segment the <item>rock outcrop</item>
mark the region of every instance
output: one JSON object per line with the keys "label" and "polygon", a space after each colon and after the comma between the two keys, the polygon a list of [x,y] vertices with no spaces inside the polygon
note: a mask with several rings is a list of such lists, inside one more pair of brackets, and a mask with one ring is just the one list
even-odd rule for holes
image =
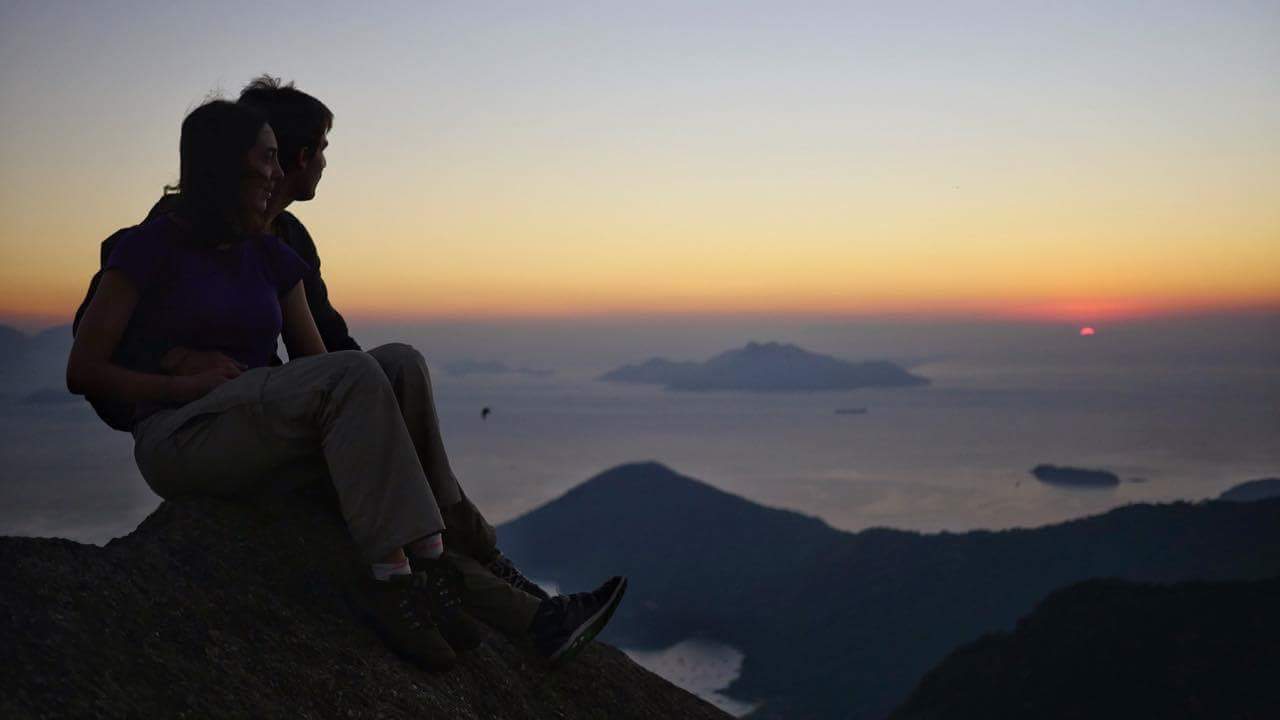
{"label": "rock outcrop", "polygon": [[344,588],[365,572],[339,517],[321,498],[287,496],[265,497],[249,505],[210,500],[166,502],[134,532],[101,548],[57,539],[0,537],[0,717],[193,717],[398,718],[726,718],[719,710],[637,666],[615,648],[596,642],[568,666],[553,670],[537,657],[495,633],[448,672],[430,675],[394,655],[348,605]]}

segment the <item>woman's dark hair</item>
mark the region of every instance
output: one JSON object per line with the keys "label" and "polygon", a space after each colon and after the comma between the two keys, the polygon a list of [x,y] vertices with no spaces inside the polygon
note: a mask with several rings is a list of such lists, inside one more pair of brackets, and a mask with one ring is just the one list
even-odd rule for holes
{"label": "woman's dark hair", "polygon": [[216,245],[237,239],[243,232],[239,222],[240,187],[245,171],[245,156],[256,143],[267,118],[257,109],[223,100],[213,100],[195,109],[183,120],[180,143],[180,168],[178,214],[192,223],[195,239],[203,244]]}
{"label": "woman's dark hair", "polygon": [[265,113],[276,134],[279,149],[278,154],[285,173],[296,169],[299,151],[306,148],[308,157],[312,156],[319,148],[326,132],[332,128],[333,114],[323,103],[314,97],[295,88],[292,82],[285,84],[278,78],[263,74],[249,83],[239,97],[238,103],[255,108]]}

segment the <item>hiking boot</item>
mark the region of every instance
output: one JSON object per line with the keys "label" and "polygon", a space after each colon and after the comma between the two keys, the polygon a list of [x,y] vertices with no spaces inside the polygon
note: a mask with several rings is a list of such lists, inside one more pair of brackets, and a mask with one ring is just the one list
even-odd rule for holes
{"label": "hiking boot", "polygon": [[410,557],[412,585],[420,591],[420,597],[425,601],[443,636],[453,650],[460,653],[475,649],[482,643],[482,635],[476,624],[462,609],[464,587],[462,573],[446,560]]}
{"label": "hiking boot", "polygon": [[626,578],[614,576],[593,592],[554,597],[541,602],[530,628],[535,650],[544,657],[558,664],[568,662],[590,642],[605,626],[618,606],[626,588]]}
{"label": "hiking boot", "polygon": [[487,569],[497,577],[505,581],[513,587],[541,600],[546,600],[550,598],[549,594],[539,586],[521,573],[509,558],[498,552],[495,558],[486,565]]}
{"label": "hiking boot", "polygon": [[409,575],[393,576],[387,581],[368,580],[360,589],[359,605],[385,643],[399,655],[429,670],[442,671],[452,666],[456,660],[456,655],[439,631],[430,614],[420,601]]}

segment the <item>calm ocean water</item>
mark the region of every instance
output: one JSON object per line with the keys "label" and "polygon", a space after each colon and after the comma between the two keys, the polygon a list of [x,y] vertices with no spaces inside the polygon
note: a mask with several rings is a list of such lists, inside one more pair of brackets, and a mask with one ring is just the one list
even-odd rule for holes
{"label": "calm ocean water", "polygon": [[[456,471],[472,496],[496,523],[510,519],[554,498],[598,472],[625,461],[658,460],[681,472],[758,502],[815,515],[837,528],[894,527],[929,531],[1034,526],[1099,512],[1125,503],[1210,498],[1239,481],[1280,473],[1280,371],[1262,368],[1065,367],[934,362],[914,368],[934,381],[930,387],[829,393],[762,395],[738,393],[692,394],[596,382],[587,374],[437,377],[436,385],[445,438]],[[103,427],[84,403],[22,404],[9,397],[0,402],[0,463],[6,480],[0,486],[0,534],[60,535],[94,543],[128,532],[158,503],[133,467],[130,436]],[[1040,484],[1027,471],[1039,462],[1108,469],[1125,479],[1117,489],[1072,490]],[[866,408],[866,414],[836,414],[837,408]]]}

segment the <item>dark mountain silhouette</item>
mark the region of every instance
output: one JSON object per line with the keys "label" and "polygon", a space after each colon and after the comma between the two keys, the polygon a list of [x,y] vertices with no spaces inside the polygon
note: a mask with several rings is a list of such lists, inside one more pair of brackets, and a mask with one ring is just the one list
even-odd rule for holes
{"label": "dark mountain silhouette", "polygon": [[1047,484],[1083,488],[1109,488],[1118,486],[1121,482],[1118,476],[1108,471],[1083,469],[1043,464],[1032,469],[1031,473],[1039,480]]}
{"label": "dark mountain silhouette", "polygon": [[882,361],[854,363],[811,352],[790,344],[752,342],[742,348],[721,353],[703,363],[672,361],[655,357],[639,365],[627,365],[600,376],[599,380],[614,382],[663,385],[668,390],[695,391],[735,390],[755,392],[776,392],[846,390],[867,387],[925,386],[929,380],[912,374],[892,363]]}
{"label": "dark mountain silhouette", "polygon": [[617,650],[596,642],[571,664],[556,671],[494,633],[446,674],[429,674],[394,656],[346,604],[341,587],[365,571],[337,514],[316,500],[270,497],[247,506],[206,499],[164,503],[136,531],[101,548],[58,539],[0,538],[0,717],[139,717],[442,718],[479,720],[493,718],[727,718],[719,710],[640,668]]}
{"label": "dark mountain silhouette", "polygon": [[1280,578],[1249,582],[1185,583],[1163,586],[1108,580],[1087,581],[1052,594],[1017,624],[1015,632],[990,634],[955,651],[926,675],[901,708],[890,717],[896,720],[922,720],[936,718],[1035,718],[1042,720],[1074,718],[1280,718],[1280,651]]}
{"label": "dark mountain silhouette", "polygon": [[1264,478],[1248,481],[1234,486],[1221,494],[1218,499],[1227,501],[1248,502],[1270,498],[1280,497],[1280,478]]}
{"label": "dark mountain silhouette", "polygon": [[7,325],[0,325],[0,369],[2,369],[23,353],[27,342],[27,336],[20,331]]}
{"label": "dark mountain silhouette", "polygon": [[34,335],[27,335],[7,326],[0,326],[0,392],[15,393],[24,396],[40,388],[61,386],[65,383],[64,376],[66,364],[72,341],[70,326],[64,325],[47,329]]}
{"label": "dark mountain silhouette", "polygon": [[929,535],[880,528],[847,534],[801,514],[759,506],[652,463],[624,465],[595,477],[556,500],[499,528],[504,548],[530,574],[574,588],[611,571],[630,575],[629,597],[606,633],[615,642],[660,647],[696,635],[735,645],[746,654],[741,677],[728,691],[731,696],[764,702],[758,717],[881,718],[903,700],[922,675],[954,648],[987,632],[1007,629],[1051,590],[1100,576],[1157,582],[1264,578],[1280,572],[1280,502],[1131,505],[1106,514],[1037,529]]}

